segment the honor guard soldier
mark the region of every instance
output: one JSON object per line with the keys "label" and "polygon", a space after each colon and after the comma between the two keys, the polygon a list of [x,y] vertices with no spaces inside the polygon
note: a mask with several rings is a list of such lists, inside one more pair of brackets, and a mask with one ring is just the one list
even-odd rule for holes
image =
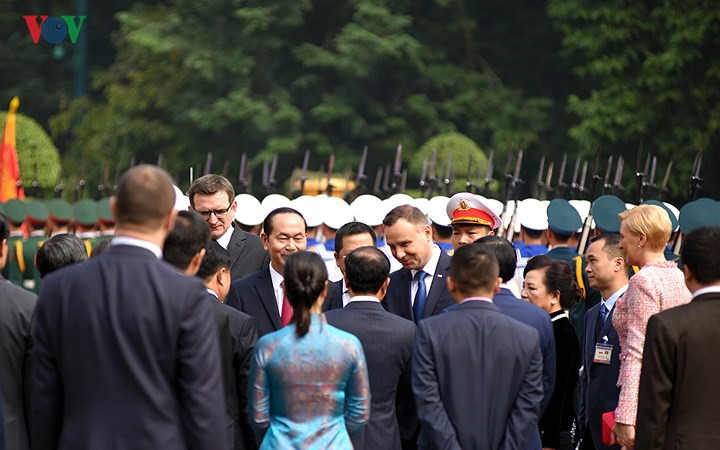
{"label": "honor guard soldier", "polygon": [[83,241],[88,257],[92,256],[93,243],[96,237],[95,226],[99,218],[97,212],[97,203],[91,199],[82,199],[76,203],[74,208],[75,234]]}
{"label": "honor guard soldier", "polygon": [[30,231],[29,237],[15,242],[10,252],[13,258],[9,268],[9,280],[15,284],[35,293],[39,291],[41,277],[35,266],[35,255],[44,242],[46,238],[45,228],[47,224],[48,216],[48,210],[46,205],[40,201],[25,202],[25,212],[26,222]]}
{"label": "honor guard soldier", "polygon": [[438,246],[449,255],[452,256],[454,252],[452,244],[452,235],[453,231],[451,225],[451,220],[448,216],[446,209],[449,199],[447,196],[437,196],[430,199],[428,207],[428,216],[430,220],[433,234],[433,239]]}
{"label": "honor guard soldier", "polygon": [[67,201],[60,199],[52,199],[47,202],[48,218],[48,232],[50,237],[60,234],[69,233],[70,231],[70,225],[73,219],[73,208]]}
{"label": "honor guard soldier", "polygon": [[329,197],[323,201],[323,215],[322,231],[325,238],[323,245],[323,251],[319,252],[326,266],[328,273],[328,279],[333,282],[339,281],[343,278],[340,270],[337,266],[334,255],[335,253],[335,236],[338,229],[348,223],[354,221],[352,210],[347,202],[342,199],[333,197]]}
{"label": "honor guard soldier", "polygon": [[483,199],[469,192],[462,192],[452,196],[447,203],[446,208],[446,213],[449,218],[452,229],[452,246],[455,251],[458,247],[472,243],[484,236],[490,235],[494,235],[494,231],[502,226],[502,219],[487,205]]}
{"label": "honor guard soldier", "polygon": [[548,227],[547,206],[537,199],[529,198],[520,202],[518,208],[518,214],[520,221],[520,233],[522,244],[519,248],[521,256],[525,258],[530,258],[537,255],[542,255],[547,253],[547,247],[545,243],[545,233]]}
{"label": "honor guard soldier", "polygon": [[236,195],[235,200],[237,204],[236,212],[234,217],[235,223],[241,230],[259,236],[261,231],[263,221],[265,217],[262,206],[259,200],[250,194],[243,193]]}
{"label": "honor guard soldier", "polygon": [[620,220],[618,215],[627,209],[625,203],[619,198],[613,195],[603,195],[596,199],[592,206],[592,213],[596,226],[596,234],[611,233],[619,233],[620,229]]}
{"label": "honor guard soldier", "polygon": [[104,197],[97,202],[97,213],[98,217],[97,226],[97,235],[93,242],[93,250],[102,242],[111,240],[114,236],[115,232],[115,220],[112,215],[110,207],[110,197]]}
{"label": "honor guard soldier", "polygon": [[290,207],[297,210],[305,218],[307,225],[307,251],[311,251],[323,255],[324,248],[322,244],[317,238],[318,231],[323,221],[323,208],[325,197],[316,197],[305,195],[291,200]]}
{"label": "honor guard soldier", "polygon": [[565,199],[553,199],[547,207],[548,227],[548,240],[552,248],[547,254],[551,258],[567,262],[572,270],[574,278],[582,292],[582,301],[576,303],[569,311],[569,319],[580,340],[584,336],[586,311],[600,302],[601,296],[599,291],[590,287],[585,269],[587,265],[584,257],[569,247],[569,243],[574,235],[583,225],[580,215],[574,207]]}
{"label": "honor guard soldier", "polygon": [[8,248],[10,251],[8,257],[8,261],[5,267],[2,271],[2,276],[9,281],[10,278],[10,266],[17,260],[12,251],[15,245],[15,242],[24,238],[24,235],[22,227],[25,220],[25,214],[24,201],[17,199],[10,199],[5,205],[4,212],[6,216],[9,229]]}

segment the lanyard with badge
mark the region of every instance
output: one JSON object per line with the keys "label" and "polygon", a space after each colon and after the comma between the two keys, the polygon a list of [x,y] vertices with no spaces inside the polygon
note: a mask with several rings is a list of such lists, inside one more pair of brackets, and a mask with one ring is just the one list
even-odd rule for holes
{"label": "lanyard with badge", "polygon": [[608,343],[608,337],[604,335],[602,343],[596,343],[594,356],[593,361],[595,363],[606,364],[610,364],[612,355],[613,345]]}

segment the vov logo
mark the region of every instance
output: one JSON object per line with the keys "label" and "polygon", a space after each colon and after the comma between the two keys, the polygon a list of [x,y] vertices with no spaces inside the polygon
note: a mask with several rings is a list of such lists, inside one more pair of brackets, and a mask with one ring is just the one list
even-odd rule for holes
{"label": "vov logo", "polygon": [[43,38],[49,44],[57,44],[63,41],[69,35],[71,42],[76,43],[77,38],[86,16],[67,16],[55,17],[31,15],[27,15],[22,17],[24,18],[28,27],[30,34],[34,44],[38,44],[41,33]]}

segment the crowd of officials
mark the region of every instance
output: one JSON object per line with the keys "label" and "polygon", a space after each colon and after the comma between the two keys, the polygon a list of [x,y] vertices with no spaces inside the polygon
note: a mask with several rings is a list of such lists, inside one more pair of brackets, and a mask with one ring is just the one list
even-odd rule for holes
{"label": "crowd of officials", "polygon": [[[720,344],[720,226],[699,226],[682,237],[680,259],[668,258],[667,246],[675,227],[667,208],[647,203],[615,214],[618,230],[597,230],[580,257],[570,244],[582,221],[570,203],[559,198],[544,206],[547,231],[541,241],[530,216],[520,229],[525,243],[514,243],[494,234],[503,224],[499,213],[484,199],[465,192],[446,200],[447,223],[439,225],[416,205],[393,206],[376,224],[352,219],[332,229],[332,260],[308,242],[309,212],[282,205],[264,214],[258,236],[233,220],[238,207],[232,185],[223,176],[207,175],[195,180],[188,192],[189,208],[176,210],[177,195],[167,174],[154,166],[135,166],[121,177],[114,197],[107,204],[112,231],[99,247],[66,230],[42,241],[28,260],[16,243],[7,244],[18,222],[0,214],[0,267],[22,275],[15,283],[0,281],[0,449],[282,449],[286,448],[357,449],[716,449],[720,447],[720,390],[715,379],[720,367],[714,351]],[[452,248],[440,246],[440,235],[447,237]]]}

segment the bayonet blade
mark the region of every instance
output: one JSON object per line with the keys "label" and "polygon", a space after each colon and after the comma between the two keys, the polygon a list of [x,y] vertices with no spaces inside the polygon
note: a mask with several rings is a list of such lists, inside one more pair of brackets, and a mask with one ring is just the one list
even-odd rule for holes
{"label": "bayonet blade", "polygon": [[551,188],[551,183],[553,172],[554,166],[554,162],[551,161],[548,167],[548,169],[545,181],[545,188],[547,191],[551,191],[552,187]]}
{"label": "bayonet blade", "polygon": [[519,177],[521,169],[523,158],[523,151],[521,148],[518,153],[518,155],[515,167],[514,173],[514,177],[516,181]]}
{"label": "bayonet blade", "polygon": [[401,175],[402,157],[402,145],[399,143],[397,147],[396,152],[393,170],[393,174],[397,176]]}
{"label": "bayonet blade", "polygon": [[613,155],[609,156],[607,165],[605,173],[603,180],[603,183],[604,187],[607,187],[609,182],[609,178],[612,170],[613,160]]}
{"label": "bayonet blade", "polygon": [[566,168],[567,158],[567,153],[564,153],[560,168],[558,181],[558,185],[564,183],[564,177]]}
{"label": "bayonet blade", "polygon": [[656,171],[657,161],[657,157],[653,156],[651,164],[649,182],[651,186],[653,186],[655,181]]}
{"label": "bayonet blade", "polygon": [[576,160],[571,181],[571,187],[576,189],[577,185],[577,179],[580,166],[580,160],[579,156]]}
{"label": "bayonet blade", "polygon": [[383,168],[379,166],[376,172],[376,177],[374,182],[373,191],[376,194],[374,195],[378,195],[382,192],[380,192],[381,181],[383,177]]}
{"label": "bayonet blade", "polygon": [[208,152],[207,154],[205,166],[203,175],[206,175],[211,173],[212,169],[212,152]]}
{"label": "bayonet blade", "polygon": [[541,158],[537,177],[537,184],[542,186],[543,182],[543,178],[545,163],[545,158],[544,154]]}
{"label": "bayonet blade", "polygon": [[665,192],[667,188],[667,185],[673,164],[673,160],[670,160],[666,169],[663,179],[661,188],[661,192]]}

